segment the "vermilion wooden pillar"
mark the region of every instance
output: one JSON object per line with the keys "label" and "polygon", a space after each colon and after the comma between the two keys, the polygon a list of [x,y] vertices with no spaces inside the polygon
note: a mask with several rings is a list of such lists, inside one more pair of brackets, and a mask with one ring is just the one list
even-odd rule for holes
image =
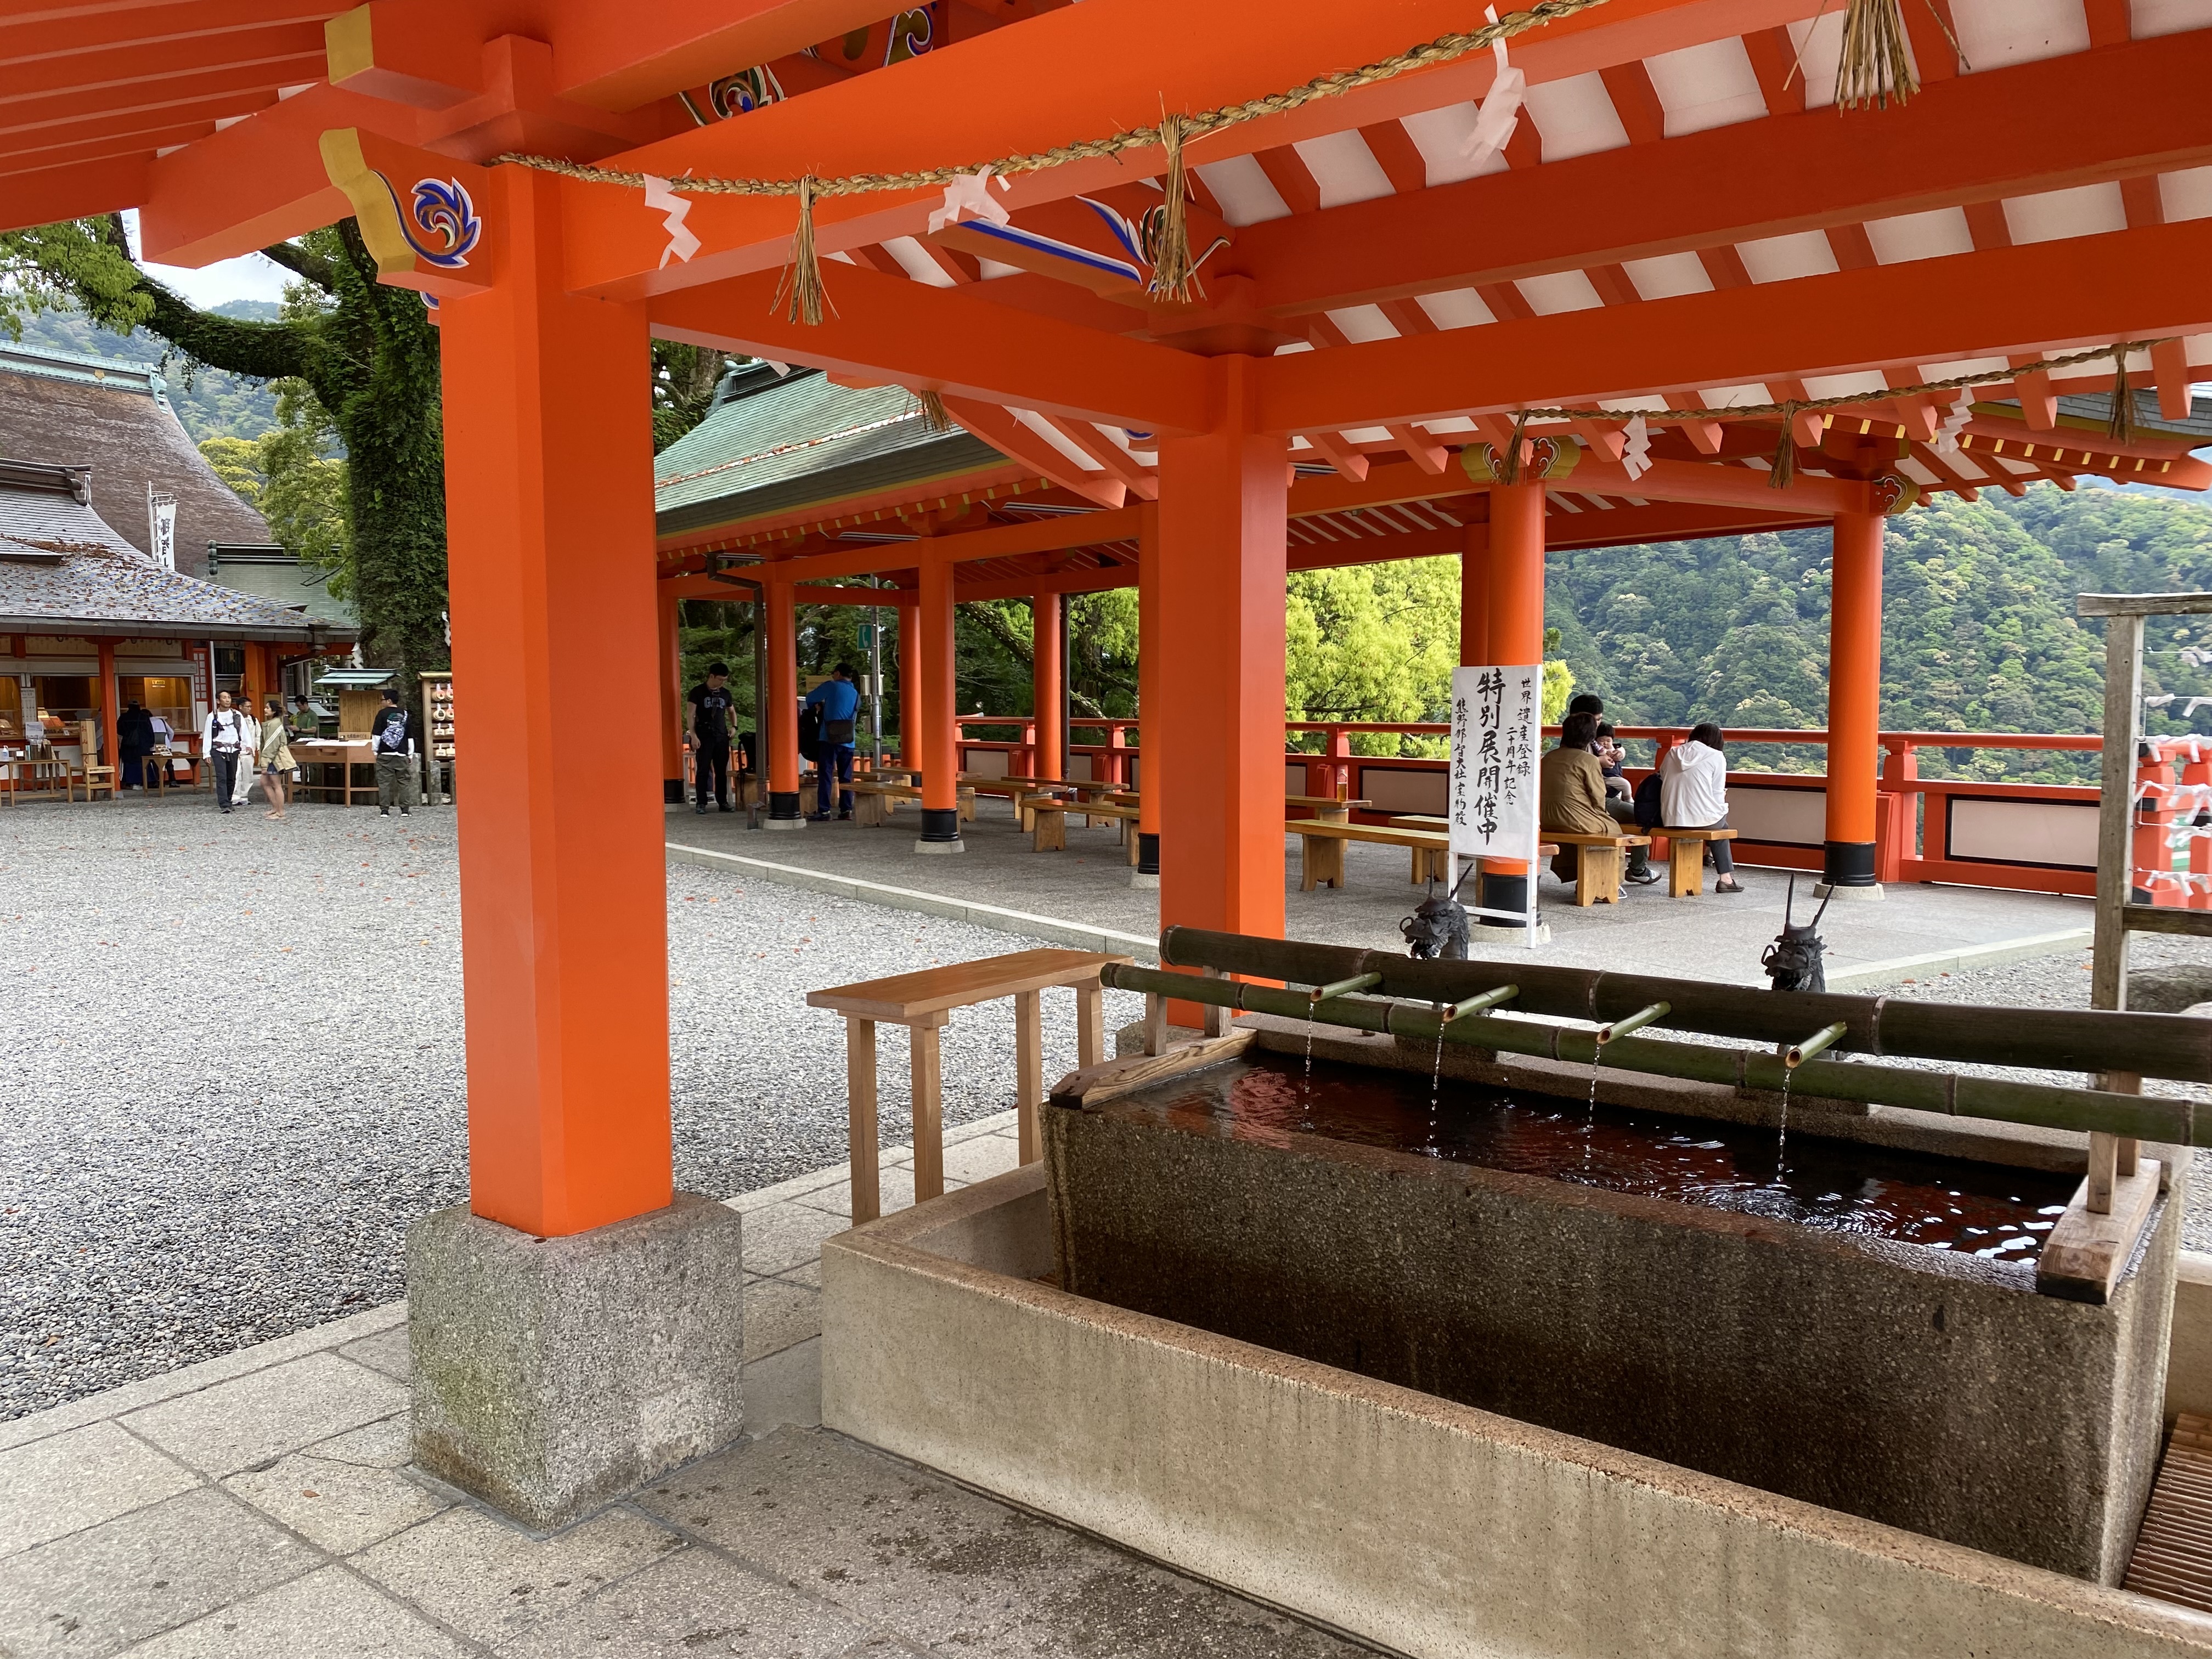
{"label": "vermilion wooden pillar", "polygon": [[[1488,663],[1506,666],[1541,662],[1544,630],[1546,490],[1540,483],[1491,485],[1489,492],[1486,635]],[[1528,884],[1538,873],[1519,860],[1486,860],[1478,885],[1483,908],[1525,913],[1529,897]],[[1484,925],[1506,925],[1483,919]],[[1462,648],[1467,642],[1463,617]]]}
{"label": "vermilion wooden pillar", "polygon": [[757,722],[757,729],[764,732],[768,755],[769,829],[788,830],[801,829],[805,822],[800,795],[800,757],[798,750],[797,664],[794,605],[791,582],[770,579],[763,580],[764,643],[756,647],[766,649],[768,708]]}
{"label": "vermilion wooden pillar", "polygon": [[1255,431],[1249,358],[1215,358],[1223,422],[1213,433],[1159,443],[1157,702],[1145,708],[1145,793],[1161,795],[1161,922],[1280,937],[1285,923],[1285,718],[1286,440]]}
{"label": "vermilion wooden pillar", "polygon": [[117,681],[114,642],[110,637],[96,641],[96,683],[94,694],[99,708],[100,754],[83,757],[88,765],[96,759],[103,763],[119,766],[119,740],[118,735],[120,707]]}
{"label": "vermilion wooden pillar", "polygon": [[1839,514],[1832,531],[1832,604],[1824,887],[1879,895],[1875,864],[1880,712],[1884,519],[1877,514]]}
{"label": "vermilion wooden pillar", "polygon": [[1486,665],[1494,660],[1489,654],[1490,571],[1489,567],[1490,526],[1486,524],[1468,523],[1462,527],[1460,581],[1461,608],[1459,663],[1462,665]]}
{"label": "vermilion wooden pillar", "polygon": [[1140,507],[1139,582],[1139,749],[1137,781],[1139,794],[1139,860],[1132,874],[1133,887],[1159,887],[1160,830],[1164,795],[1157,735],[1164,715],[1158,686],[1164,652],[1160,641],[1162,604],[1160,596],[1159,514],[1157,502],[1144,502]]}
{"label": "vermilion wooden pillar", "polygon": [[644,306],[573,298],[563,291],[557,179],[504,168],[486,191],[494,285],[440,308],[455,673],[529,716],[505,723],[501,787],[468,791],[459,802],[471,1207],[477,1214],[539,1237],[572,1234],[669,1206],[672,1193],[663,813],[653,793],[660,756],[635,739],[634,704],[606,687],[650,684],[660,665],[655,609],[648,337]]}
{"label": "vermilion wooden pillar", "polygon": [[679,637],[679,601],[669,593],[658,595],[661,743],[660,752],[665,803],[672,803],[683,800],[684,760],[683,744],[685,710]]}
{"label": "vermilion wooden pillar", "polygon": [[924,772],[921,831],[914,846],[917,853],[947,854],[965,851],[959,830],[957,743],[955,699],[954,565],[945,559],[933,559],[921,564],[915,633],[922,650],[919,684],[926,713],[921,765]]}
{"label": "vermilion wooden pillar", "polygon": [[921,666],[926,654],[921,640],[919,608],[915,592],[903,592],[899,600],[896,671],[897,678],[899,748],[901,764],[910,771],[919,771],[923,766],[923,733],[927,723]]}
{"label": "vermilion wooden pillar", "polygon": [[1058,593],[1038,593],[1032,599],[1033,691],[1036,767],[1035,776],[1057,779],[1064,776],[1066,731],[1062,722],[1064,665],[1061,651],[1061,623],[1063,597]]}

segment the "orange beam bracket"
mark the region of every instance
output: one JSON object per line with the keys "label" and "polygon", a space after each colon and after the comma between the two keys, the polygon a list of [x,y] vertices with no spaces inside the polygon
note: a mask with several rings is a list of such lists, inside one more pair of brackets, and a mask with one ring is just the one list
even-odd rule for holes
{"label": "orange beam bracket", "polygon": [[490,284],[491,264],[481,245],[486,223],[481,204],[488,199],[487,171],[351,128],[323,133],[319,145],[329,178],[350,202],[364,242],[378,264],[380,281],[441,297],[471,293]]}

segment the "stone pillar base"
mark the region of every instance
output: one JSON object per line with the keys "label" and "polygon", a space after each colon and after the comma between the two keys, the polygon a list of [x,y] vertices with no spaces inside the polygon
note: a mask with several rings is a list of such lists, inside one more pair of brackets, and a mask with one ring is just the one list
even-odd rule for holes
{"label": "stone pillar base", "polygon": [[422,1218],[407,1233],[414,1459],[423,1470],[477,1497],[529,1528],[546,1532],[569,1525],[735,1440],[741,1427],[740,1379],[744,1351],[740,1217],[702,1195],[678,1193],[669,1207],[574,1236],[541,1240],[454,1206]]}
{"label": "stone pillar base", "polygon": [[1834,884],[1823,881],[1814,884],[1813,891],[1815,897],[1824,899],[1832,896],[1850,902],[1880,901],[1885,899],[1886,889],[1881,885],[1848,885]]}

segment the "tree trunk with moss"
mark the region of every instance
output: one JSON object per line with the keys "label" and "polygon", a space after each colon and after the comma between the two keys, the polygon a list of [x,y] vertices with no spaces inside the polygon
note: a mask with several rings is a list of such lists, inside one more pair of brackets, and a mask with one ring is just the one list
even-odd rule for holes
{"label": "tree trunk with moss", "polygon": [[[378,283],[374,263],[350,218],[303,240],[264,249],[266,256],[329,297],[330,307],[271,323],[233,319],[198,310],[141,270],[135,292],[149,307],[136,320],[195,362],[233,373],[271,380],[294,378],[306,383],[328,413],[346,450],[350,551],[348,579],[362,624],[364,653],[380,665],[399,669],[410,702],[419,672],[451,665],[447,637],[447,553],[438,337],[419,295]],[[118,251],[128,252],[119,217],[100,222],[99,235]],[[114,298],[87,295],[87,309],[102,321]]]}

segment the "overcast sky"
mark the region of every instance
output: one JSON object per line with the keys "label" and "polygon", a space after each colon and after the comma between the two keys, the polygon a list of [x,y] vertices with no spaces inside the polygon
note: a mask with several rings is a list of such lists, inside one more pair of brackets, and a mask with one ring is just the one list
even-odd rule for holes
{"label": "overcast sky", "polygon": [[[226,260],[197,270],[154,264],[147,267],[150,273],[195,305],[205,308],[238,299],[280,301],[289,273],[258,253]],[[135,254],[138,246],[137,214],[134,209],[125,213],[125,226]]]}

